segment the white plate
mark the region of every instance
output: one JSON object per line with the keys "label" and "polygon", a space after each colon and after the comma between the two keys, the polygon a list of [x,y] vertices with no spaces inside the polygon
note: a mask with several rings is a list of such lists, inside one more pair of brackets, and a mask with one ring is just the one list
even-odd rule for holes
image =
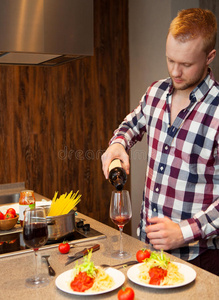
{"label": "white plate", "polygon": [[178,266],[179,270],[179,271],[183,276],[184,274],[184,280],[182,283],[174,285],[164,286],[147,284],[139,280],[138,275],[139,277],[139,266],[142,264],[138,264],[133,266],[128,270],[127,275],[130,280],[135,283],[142,286],[159,289],[164,289],[180,287],[188,284],[194,280],[195,280],[196,276],[196,272],[190,267],[184,264],[183,264],[175,262],[173,263]]}
{"label": "white plate", "polygon": [[70,282],[72,281],[72,269],[65,272],[59,275],[56,279],[55,283],[57,287],[58,288],[63,291],[70,294],[79,295],[84,295],[82,296],[91,295],[96,295],[105,293],[110,292],[118,288],[124,283],[125,279],[125,278],[124,274],[120,271],[113,268],[108,268],[104,271],[113,278],[115,283],[113,287],[109,289],[103,291],[95,292],[88,292],[90,291],[84,292],[77,292],[72,290],[70,286]]}

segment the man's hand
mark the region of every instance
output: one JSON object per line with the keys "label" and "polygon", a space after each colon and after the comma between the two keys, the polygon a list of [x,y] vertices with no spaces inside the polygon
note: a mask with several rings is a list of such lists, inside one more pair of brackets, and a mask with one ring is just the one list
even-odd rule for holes
{"label": "man's hand", "polygon": [[118,143],[113,143],[115,144],[110,145],[104,153],[101,158],[102,162],[102,168],[106,179],[108,179],[109,173],[109,166],[112,160],[116,159],[117,158],[121,160],[122,162],[122,166],[128,175],[130,166],[129,161],[129,157],[125,149],[122,145]]}
{"label": "man's hand", "polygon": [[152,224],[148,226],[146,226],[146,232],[151,244],[152,244],[155,249],[159,250],[163,249],[164,250],[168,250],[177,248],[181,247],[184,243],[184,241],[182,233],[179,225],[168,218],[166,217],[162,218],[154,217],[150,219],[148,219],[148,222]]}

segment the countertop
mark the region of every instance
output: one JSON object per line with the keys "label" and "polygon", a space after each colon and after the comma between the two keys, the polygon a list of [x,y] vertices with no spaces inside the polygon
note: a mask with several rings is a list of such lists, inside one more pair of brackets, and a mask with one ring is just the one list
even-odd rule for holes
{"label": "countertop", "polygon": [[[34,270],[34,256],[33,252],[23,254],[15,256],[5,257],[0,258],[0,299],[33,300],[80,299],[92,300],[105,299],[117,299],[118,289],[109,293],[92,296],[81,296],[71,295],[61,291],[56,287],[55,282],[56,278],[62,273],[73,268],[75,264],[75,262],[65,266],[67,255],[59,253],[58,246],[54,248],[39,251],[39,260],[41,273],[48,274],[46,263],[41,261],[41,255],[50,254],[50,262],[56,273],[56,277],[50,277],[50,282],[47,286],[39,288],[27,288],[25,285],[25,279],[33,274]],[[135,300],[149,299],[151,300],[174,299],[180,300],[193,299],[209,299],[214,300],[219,299],[219,277],[172,256],[168,255],[172,261],[181,262],[193,268],[197,274],[195,281],[183,287],[166,289],[160,289],[143,287],[131,282],[127,277],[127,271],[130,267],[119,269],[125,276],[125,281],[124,286],[129,286],[133,288],[135,292]],[[124,261],[111,258],[112,251],[119,248],[119,231],[99,222],[78,212],[78,216],[85,219],[86,223],[90,223],[91,227],[106,235],[106,238],[98,240],[94,243],[100,244],[100,250],[92,254],[92,259],[97,266],[103,263],[114,264]],[[128,235],[123,234],[124,249],[130,252],[133,255],[127,260],[135,260],[135,253],[146,245],[144,243]],[[71,248],[70,253],[73,254],[92,242],[78,244],[73,248]]]}

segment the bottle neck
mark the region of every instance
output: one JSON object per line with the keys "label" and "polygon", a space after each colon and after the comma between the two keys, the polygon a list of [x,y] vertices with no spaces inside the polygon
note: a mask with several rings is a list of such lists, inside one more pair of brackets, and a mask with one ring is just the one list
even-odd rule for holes
{"label": "bottle neck", "polygon": [[123,180],[122,180],[119,178],[118,177],[114,184],[115,187],[117,191],[122,191],[124,184]]}

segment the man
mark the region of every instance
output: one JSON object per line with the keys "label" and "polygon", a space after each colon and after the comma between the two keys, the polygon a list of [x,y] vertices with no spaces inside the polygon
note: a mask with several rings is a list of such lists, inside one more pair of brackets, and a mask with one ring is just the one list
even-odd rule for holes
{"label": "man", "polygon": [[219,87],[209,67],[216,54],[215,48],[217,28],[216,19],[212,12],[197,8],[180,11],[170,26],[166,43],[166,55],[167,65],[170,77],[152,84],[142,98],[138,107],[127,116],[115,132],[108,148],[102,157],[102,164],[105,177],[108,178],[108,168],[111,161],[116,158],[120,159],[125,170],[129,175],[129,161],[128,150],[147,133],[148,149],[148,157],[145,184],[139,229],[141,240],[153,245],[154,249],[168,251],[173,254],[213,273],[219,275],[219,117]]}

